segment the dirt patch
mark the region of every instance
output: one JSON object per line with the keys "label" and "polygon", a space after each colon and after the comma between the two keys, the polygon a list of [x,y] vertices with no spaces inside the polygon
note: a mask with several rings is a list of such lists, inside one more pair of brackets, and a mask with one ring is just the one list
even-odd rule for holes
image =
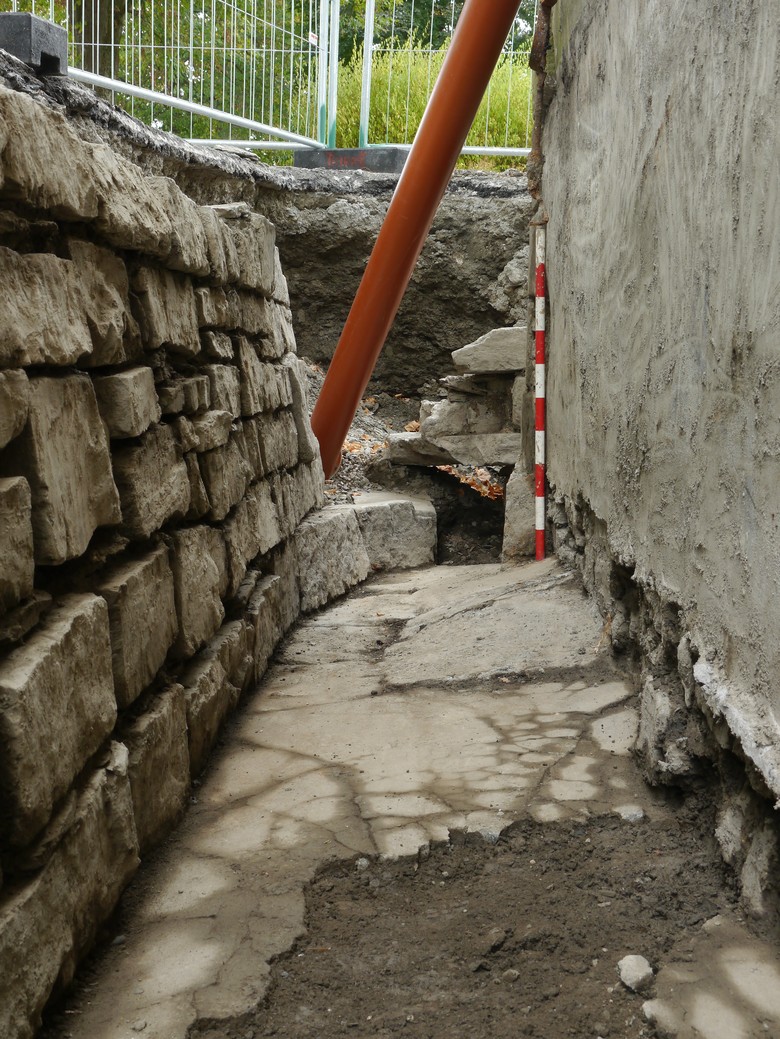
{"label": "dirt patch", "polygon": [[640,1011],[647,994],[632,993],[619,981],[615,966],[624,955],[641,954],[657,969],[675,943],[699,930],[703,922],[735,904],[711,839],[705,837],[699,805],[690,800],[670,821],[630,823],[610,816],[585,823],[538,824],[528,820],[515,825],[493,845],[476,836],[458,835],[426,856],[392,863],[363,859],[324,869],[307,889],[307,935],[274,964],[268,996],[256,1012],[218,1023],[198,1022],[189,1033],[191,1039],[258,1039],[263,1035],[292,1039],[335,1039],[342,1036],[450,1039],[455,1036],[561,1039],[565,1037],[638,1039],[656,1035]]}

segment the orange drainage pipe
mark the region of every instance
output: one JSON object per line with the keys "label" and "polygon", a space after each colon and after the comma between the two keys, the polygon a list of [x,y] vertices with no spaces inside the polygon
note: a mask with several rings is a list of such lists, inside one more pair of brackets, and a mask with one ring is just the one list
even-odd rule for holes
{"label": "orange drainage pipe", "polygon": [[516,15],[520,0],[466,0],[443,65],[359,287],[312,415],[312,427],[320,445],[324,472],[329,478],[340,464],[342,445],[399,307],[436,212]]}

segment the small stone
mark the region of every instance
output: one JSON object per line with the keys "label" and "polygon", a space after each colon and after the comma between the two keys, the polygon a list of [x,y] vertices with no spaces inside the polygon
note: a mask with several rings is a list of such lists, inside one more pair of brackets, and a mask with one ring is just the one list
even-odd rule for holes
{"label": "small stone", "polygon": [[501,976],[503,980],[511,983],[517,981],[521,973],[515,969],[511,968],[504,971]]}
{"label": "small stone", "polygon": [[652,984],[654,977],[653,969],[645,958],[639,955],[629,955],[621,959],[617,965],[617,969],[621,982],[630,990],[636,992],[646,991]]}
{"label": "small stone", "polygon": [[368,859],[364,857],[361,857],[356,860],[355,867],[358,872],[362,872],[366,871],[370,867],[370,863]]}
{"label": "small stone", "polygon": [[508,933],[504,928],[495,927],[490,930],[486,936],[485,945],[485,954],[493,953],[501,949],[506,940]]}
{"label": "small stone", "polygon": [[673,1009],[661,999],[654,999],[645,1002],[642,1006],[642,1012],[645,1020],[654,1027],[660,1039],[676,1039],[682,1025]]}

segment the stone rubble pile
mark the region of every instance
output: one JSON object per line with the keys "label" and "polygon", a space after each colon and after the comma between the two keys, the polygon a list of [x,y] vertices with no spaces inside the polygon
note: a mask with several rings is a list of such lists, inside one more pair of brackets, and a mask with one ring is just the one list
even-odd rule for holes
{"label": "stone rubble pile", "polygon": [[447,396],[435,402],[423,400],[420,411],[419,431],[390,434],[384,456],[394,464],[412,466],[464,465],[469,466],[514,466],[507,488],[503,555],[507,560],[530,554],[534,551],[534,481],[524,471],[523,417],[528,391],[526,372],[528,333],[524,325],[491,330],[474,342],[452,352],[452,358],[459,372],[439,380]]}
{"label": "stone rubble pile", "polygon": [[384,564],[370,529],[389,511],[416,536],[413,566],[432,561],[436,522],[423,505],[400,503],[316,511],[323,501],[323,474],[308,418],[304,377],[296,354],[287,289],[270,221],[244,204],[196,205],[169,179],[150,175],[103,144],[83,139],[51,104],[0,85],[0,806],[0,1034],[9,1039],[31,1036],[50,993],[67,982],[145,854],[175,826],[227,713],[263,673],[274,647],[302,610],[317,608]]}

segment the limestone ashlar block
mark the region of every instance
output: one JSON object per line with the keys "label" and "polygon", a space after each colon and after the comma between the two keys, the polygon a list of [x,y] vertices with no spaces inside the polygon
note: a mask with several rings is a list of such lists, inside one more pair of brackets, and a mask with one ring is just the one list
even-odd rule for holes
{"label": "limestone ashlar block", "polygon": [[244,495],[247,487],[255,475],[242,453],[237,436],[232,436],[224,446],[199,454],[199,461],[202,478],[210,504],[209,518],[216,521],[223,520]]}
{"label": "limestone ashlar block", "polygon": [[237,418],[242,414],[241,405],[241,382],[239,370],[232,365],[220,364],[210,364],[204,366],[202,370],[209,380],[211,405],[216,409],[229,412],[233,418]]}
{"label": "limestone ashlar block", "polygon": [[431,404],[424,412],[421,407],[420,433],[423,438],[435,443],[438,436],[472,434],[491,434],[501,432],[509,421],[509,395],[508,391],[500,397],[482,397],[470,396],[461,400],[442,400]]}
{"label": "limestone ashlar block", "polygon": [[222,600],[227,584],[224,543],[220,531],[206,525],[198,525],[177,531],[170,536],[170,541],[176,613],[178,620],[178,635],[173,645],[172,656],[180,660],[190,657],[211,638],[221,625],[225,615]]}
{"label": "limestone ashlar block", "polygon": [[93,381],[100,413],[111,438],[121,439],[140,436],[152,425],[160,420],[161,412],[152,370],[147,367],[134,367],[120,372],[95,377]]}
{"label": "limestone ashlar block", "polygon": [[267,386],[267,370],[269,366],[262,364],[253,347],[245,337],[237,337],[237,352],[240,375],[240,390],[241,412],[246,418],[267,410],[268,391]]}
{"label": "limestone ashlar block", "polygon": [[71,221],[89,221],[97,217],[99,205],[90,156],[83,143],[62,114],[35,102],[29,95],[2,87],[0,93],[0,189],[3,199],[22,202],[34,209],[43,210],[56,219]]}
{"label": "limestone ashlar block", "polygon": [[29,408],[29,386],[26,372],[19,370],[0,371],[0,450],[21,433],[26,422]]}
{"label": "limestone ashlar block", "polygon": [[228,590],[229,597],[235,595],[244,577],[248,564],[257,557],[266,553],[278,544],[282,537],[270,488],[266,482],[262,481],[252,485],[224,523],[223,528],[230,579]]}
{"label": "limestone ashlar block", "polygon": [[208,408],[211,400],[209,378],[205,375],[192,375],[183,377],[177,377],[161,382],[156,387],[161,410],[163,415],[172,415],[182,413],[190,415],[199,414]]}
{"label": "limestone ashlar block", "polygon": [[234,352],[232,340],[227,333],[209,330],[200,330],[202,352],[205,357],[215,361],[232,363],[234,359]]}
{"label": "limestone ashlar block", "polygon": [[76,276],[73,262],[50,254],[20,254],[0,246],[0,366],[55,365],[71,365],[92,351],[92,340]]}
{"label": "limestone ashlar block", "polygon": [[191,425],[196,439],[195,449],[200,452],[212,450],[225,445],[230,436],[233,417],[228,411],[210,410],[192,419]]}
{"label": "limestone ashlar block", "polygon": [[293,414],[286,409],[275,413],[260,416],[257,420],[265,469],[268,472],[284,468],[291,468],[296,465],[299,457],[298,434]]}
{"label": "limestone ashlar block", "polygon": [[3,809],[0,818],[0,830],[4,840],[14,846],[26,846],[45,825],[58,801],[66,794],[74,778],[112,730],[117,714],[113,685],[108,609],[103,598],[91,595],[67,595],[26,643],[13,651],[0,665],[0,741],[3,747],[0,770]]}
{"label": "limestone ashlar block", "polygon": [[135,272],[132,281],[132,286],[138,305],[138,318],[144,345],[149,350],[166,347],[174,353],[186,358],[197,356],[200,351],[200,339],[195,294],[190,280],[185,276],[168,271],[142,267]]}
{"label": "limestone ashlar block", "polygon": [[533,475],[524,473],[518,465],[513,471],[507,483],[505,494],[505,512],[502,551],[502,560],[509,561],[533,555],[535,551],[535,484]]}
{"label": "limestone ashlar block", "polygon": [[236,327],[249,336],[257,338],[256,347],[261,357],[270,360],[279,360],[287,353],[297,353],[291,315],[286,307],[248,291],[238,292]]}
{"label": "limestone ashlar block", "polygon": [[238,296],[235,290],[227,290],[220,287],[207,288],[201,287],[195,290],[195,299],[198,324],[201,329],[232,330],[239,326]]}
{"label": "limestone ashlar block", "polygon": [[491,330],[474,342],[452,352],[453,361],[457,367],[476,373],[498,373],[519,371],[525,369],[527,346],[528,342],[526,326],[514,326]]}
{"label": "limestone ashlar block", "polygon": [[259,477],[266,474],[261,447],[260,429],[261,415],[256,417],[244,420],[235,424],[233,433],[242,456],[249,467],[251,473],[250,482]]}
{"label": "limestone ashlar block", "polygon": [[434,564],[437,539],[437,527],[436,512],[430,500],[406,498],[402,496],[385,493],[363,493],[355,495],[355,512],[372,569],[391,570],[428,566]]}
{"label": "limestone ashlar block", "polygon": [[162,666],[178,631],[173,578],[166,546],[161,546],[141,558],[121,564],[110,571],[96,590],[108,604],[114,690],[118,706],[124,708],[131,704],[149,684]]}
{"label": "limestone ashlar block", "polygon": [[65,376],[43,376],[30,378],[30,406],[25,429],[0,456],[0,473],[25,476],[31,488],[33,512],[32,516],[36,564],[58,564],[82,554],[98,526],[118,523],[121,518],[118,495],[112,474],[108,443],[100,418],[92,382],[87,375],[73,374]]}
{"label": "limestone ashlar block", "polygon": [[286,354],[283,363],[289,374],[290,401],[298,437],[299,457],[302,462],[310,462],[319,457],[319,445],[311,427],[308,403],[307,382],[304,363],[294,354]]}
{"label": "limestone ashlar block", "polygon": [[208,646],[204,648],[185,670],[181,679],[185,698],[191,776],[196,777],[202,770],[215,743],[222,723],[226,716],[237,704],[243,687],[252,675],[251,641],[254,637],[254,626],[244,621],[235,621],[226,625]]}
{"label": "limestone ashlar block", "polygon": [[198,276],[204,276],[210,273],[209,251],[203,222],[199,214],[199,207],[168,177],[150,177],[147,181],[148,189],[157,195],[163,208],[168,215],[171,225],[171,240],[170,251],[166,259],[166,266],[172,269]]}
{"label": "limestone ashlar block", "polygon": [[300,592],[301,612],[308,612],[322,606],[341,595],[366,578],[370,565],[365,545],[354,511],[351,507],[332,506],[312,515],[301,523],[294,534],[294,543]]}
{"label": "limestone ashlar block", "polygon": [[123,733],[123,740],[129,751],[129,775],[136,829],[141,855],[159,844],[177,823],[183,814],[190,783],[190,775],[186,712],[183,686],[174,684],[155,696],[148,708]]}
{"label": "limestone ashlar block", "polygon": [[0,615],[13,608],[33,593],[34,566],[31,497],[29,486],[22,477],[12,478],[0,478]]}
{"label": "limestone ashlar block", "polygon": [[286,633],[299,617],[301,610],[301,601],[298,572],[299,561],[293,541],[289,539],[272,552],[267,568],[268,572],[281,578],[275,592],[282,634]]}
{"label": "limestone ashlar block", "polygon": [[39,1027],[42,1011],[56,984],[65,985],[72,979],[78,961],[92,945],[101,924],[108,918],[139,864],[138,849],[127,769],[127,749],[119,744],[112,744],[107,764],[92,775],[77,798],[68,827],[40,871],[22,885],[4,890],[0,899],[0,1034],[9,1039],[31,1039]]}
{"label": "limestone ashlar block", "polygon": [[275,227],[267,218],[253,211],[244,203],[214,206],[214,211],[223,222],[228,233],[233,241],[239,268],[239,283],[244,287],[249,288],[268,296],[272,295],[275,276]]}
{"label": "limestone ashlar block", "polygon": [[274,283],[272,293],[272,298],[277,302],[288,308],[290,307],[290,298],[287,280],[283,272],[279,250],[275,247],[274,278]]}
{"label": "limestone ashlar block", "polygon": [[269,575],[262,578],[256,585],[249,599],[246,612],[246,620],[254,626],[254,643],[252,677],[254,683],[259,682],[267,669],[271,657],[283,633],[283,628],[279,608],[279,598],[281,578],[275,575]]}
{"label": "limestone ashlar block", "polygon": [[224,241],[224,226],[210,206],[197,206],[197,218],[201,224],[205,243],[208,266],[209,279],[213,285],[223,286],[227,284],[229,280]]}
{"label": "limestone ashlar block", "polygon": [[165,425],[156,425],[140,438],[140,442],[120,447],[113,452],[114,473],[122,504],[123,525],[132,537],[145,538],[173,519],[180,519],[187,513],[190,502],[190,483],[186,466],[177,450],[173,432]]}
{"label": "limestone ashlar block", "polygon": [[496,433],[479,433],[459,435],[437,435],[426,442],[447,453],[458,462],[465,465],[515,465],[522,456],[523,442],[521,433],[513,431],[503,431]]}
{"label": "limestone ashlar block", "polygon": [[142,354],[142,345],[137,323],[131,312],[129,292],[129,277],[125,264],[115,253],[85,241],[71,238],[67,241],[78,290],[92,341],[92,351],[79,361],[84,366],[92,367],[114,365],[138,359]]}
{"label": "limestone ashlar block", "polygon": [[83,146],[91,166],[90,177],[96,188],[99,204],[95,226],[101,237],[110,244],[120,249],[143,254],[161,261],[166,261],[172,252],[173,226],[163,196],[138,166],[124,158],[106,144],[85,142]]}
{"label": "limestone ashlar block", "polygon": [[183,459],[186,464],[190,487],[190,506],[185,518],[190,521],[195,521],[204,517],[209,510],[210,505],[200,471],[197,455],[193,452],[184,454]]}

